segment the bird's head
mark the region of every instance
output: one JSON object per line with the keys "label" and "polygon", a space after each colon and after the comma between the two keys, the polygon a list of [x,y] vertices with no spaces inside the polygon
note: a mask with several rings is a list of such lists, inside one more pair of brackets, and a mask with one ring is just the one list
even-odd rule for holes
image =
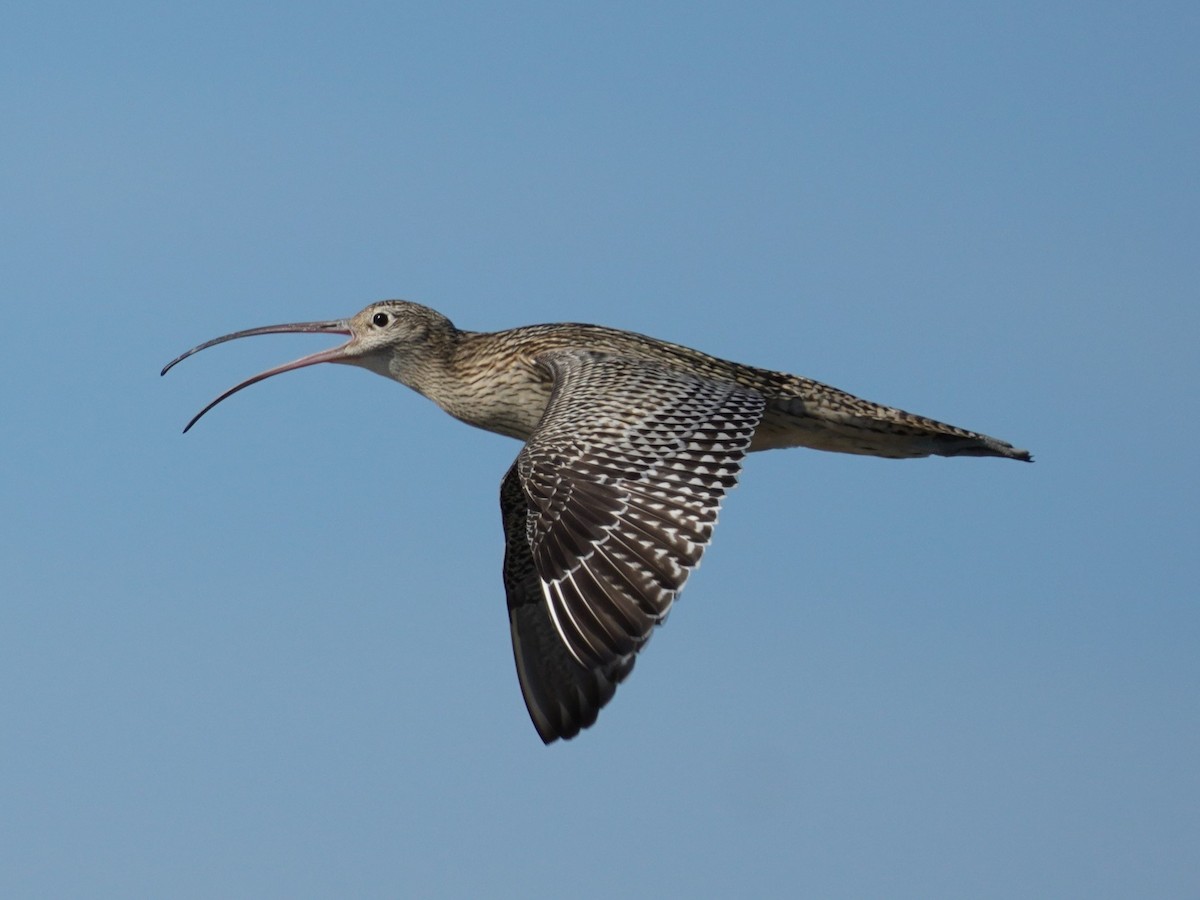
{"label": "bird's head", "polygon": [[237,384],[214,399],[190,420],[184,430],[188,431],[203,415],[228,397],[249,386],[277,374],[325,362],[357,365],[414,387],[432,355],[446,353],[458,332],[449,320],[432,309],[403,300],[386,300],[372,304],[348,319],[282,324],[246,329],[209,340],[181,354],[162,369],[163,375],[184,359],[202,350],[234,339],[266,334],[289,333],[324,333],[348,335],[350,340],[339,346],[320,351],[262,372]]}

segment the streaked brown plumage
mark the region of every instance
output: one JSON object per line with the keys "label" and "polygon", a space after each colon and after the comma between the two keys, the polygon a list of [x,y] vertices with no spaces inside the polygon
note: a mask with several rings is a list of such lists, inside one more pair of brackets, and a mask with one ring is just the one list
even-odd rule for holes
{"label": "streaked brown plumage", "polygon": [[168,364],[162,374],[194,352],[234,338],[277,332],[325,332],[351,335],[345,344],[263,372],[223,393],[187,423],[186,431],[213,406],[243,388],[272,375],[322,361],[358,365],[406,384],[466,423],[526,442],[501,484],[501,506],[506,545],[504,576],[518,676],[530,715],[544,742],[571,737],[591,724],[633,666],[636,653],[663,619],[709,542],[723,495],[735,485],[746,452],[795,446],[896,458],[929,456],[992,456],[1031,461],[1030,454],[998,439],[871,402],[806,378],[725,361],[692,349],[621,330],[581,324],[536,325],[491,333],[461,331],[434,309],[392,299],[371,305],[348,320],[272,326],[233,333],[199,345]]}

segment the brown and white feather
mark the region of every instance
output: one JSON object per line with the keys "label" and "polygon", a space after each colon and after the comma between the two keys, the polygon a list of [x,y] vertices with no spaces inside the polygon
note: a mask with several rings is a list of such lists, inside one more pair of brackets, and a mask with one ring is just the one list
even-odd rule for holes
{"label": "brown and white feather", "polygon": [[[536,357],[554,380],[551,395],[540,422],[516,460],[515,468],[527,507],[525,539],[543,598],[543,611],[575,663],[615,684],[612,674],[628,664],[666,614],[709,543],[723,496],[734,486],[765,405],[762,396],[744,388],[651,363],[585,350],[552,350]],[[507,528],[514,504],[509,475],[504,486],[508,548],[506,569],[513,609],[512,585],[519,581],[519,598],[528,601],[529,584],[516,577],[509,560],[520,537]],[[515,646],[519,670],[521,650]]]}

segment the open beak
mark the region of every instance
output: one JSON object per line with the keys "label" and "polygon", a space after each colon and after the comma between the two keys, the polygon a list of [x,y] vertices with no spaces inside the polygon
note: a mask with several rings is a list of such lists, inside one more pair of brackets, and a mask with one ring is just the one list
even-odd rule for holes
{"label": "open beak", "polygon": [[[200,351],[231,340],[256,335],[299,332],[308,333],[325,333],[353,335],[348,322],[344,320],[283,324],[248,329],[221,336],[203,343],[183,353],[165,366],[159,374],[164,375],[179,362]],[[239,383],[219,395],[196,414],[183,429],[184,434],[206,413],[227,398],[247,387],[272,376],[304,367],[327,362],[342,362],[348,358],[347,349],[353,344],[352,340],[339,346],[314,353],[291,362],[269,369]]]}

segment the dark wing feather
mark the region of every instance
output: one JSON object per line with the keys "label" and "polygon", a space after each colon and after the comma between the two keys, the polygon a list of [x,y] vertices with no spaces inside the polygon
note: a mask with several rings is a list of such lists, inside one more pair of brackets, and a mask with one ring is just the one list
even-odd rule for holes
{"label": "dark wing feather", "polygon": [[[523,691],[540,734],[547,740],[548,704],[571,730],[567,737],[588,725],[631,669],[634,656],[664,617],[710,540],[722,497],[735,483],[765,402],[757,392],[643,361],[585,351],[565,350],[542,354],[536,359],[555,379],[551,398],[539,425],[505,479],[502,494],[509,557],[519,552],[520,571],[506,559],[505,576],[510,609],[531,607],[536,594],[538,616],[526,611],[521,635],[514,618],[514,648]],[[552,665],[532,663],[528,647],[535,632],[538,652],[547,651],[548,635],[559,639]],[[515,533],[519,517],[517,487],[525,504],[525,535]],[[588,694],[591,712],[573,703]]]}
{"label": "dark wing feather", "polygon": [[544,742],[549,743],[558,738],[569,738],[595,722],[599,709],[611,699],[618,683],[631,672],[635,661],[632,655],[604,667],[587,670],[572,656],[561,639],[547,613],[543,594],[530,551],[527,533],[528,508],[514,463],[504,478],[501,488],[501,507],[506,546],[503,574],[507,596],[511,636],[519,681],[531,719]]}

